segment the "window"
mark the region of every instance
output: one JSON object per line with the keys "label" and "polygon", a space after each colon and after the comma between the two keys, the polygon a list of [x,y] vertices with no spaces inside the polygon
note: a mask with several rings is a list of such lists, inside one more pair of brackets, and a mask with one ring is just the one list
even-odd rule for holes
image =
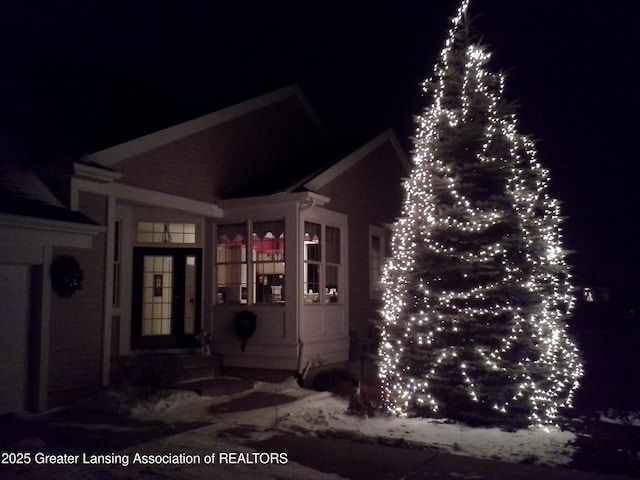
{"label": "window", "polygon": [[305,222],[304,247],[304,284],[303,289],[305,297],[305,303],[320,303],[320,279],[321,257],[321,225],[309,222]]}
{"label": "window", "polygon": [[[217,276],[217,303],[243,303],[282,304],[285,299],[285,254],[284,221],[257,222],[250,224],[251,232],[250,237],[247,236],[248,224],[227,225],[218,227],[216,258]],[[251,252],[250,260],[247,255],[249,248]]]}
{"label": "window", "polygon": [[192,244],[196,243],[196,225],[192,223],[172,223],[150,222],[139,222],[137,225],[137,234],[136,238],[138,243],[161,243],[184,244]]}
{"label": "window", "polygon": [[253,223],[252,241],[254,277],[256,281],[255,295],[255,303],[283,303],[285,298],[284,285],[285,272],[284,251],[284,221],[275,221],[271,222],[257,222]]}
{"label": "window", "polygon": [[246,224],[218,226],[216,257],[217,275],[217,303],[248,303],[248,298],[246,240]]}
{"label": "window", "polygon": [[380,281],[382,277],[383,268],[386,260],[390,255],[390,231],[382,227],[370,225],[369,230],[369,286],[371,298],[380,298]]}
{"label": "window", "polygon": [[303,274],[304,280],[303,284],[305,303],[311,304],[328,303],[338,303],[341,284],[341,247],[340,228],[309,222],[305,222],[304,245],[303,254],[304,270]]}
{"label": "window", "polygon": [[114,226],[114,244],[112,268],[113,273],[112,284],[112,304],[115,308],[120,306],[120,273],[121,269],[120,264],[121,240],[121,225],[120,221],[115,221]]}
{"label": "window", "polygon": [[142,311],[143,316],[142,325],[142,335],[169,335],[171,331],[172,305],[172,288],[173,260],[173,256],[145,256],[143,275],[144,281]]}
{"label": "window", "polygon": [[330,303],[337,303],[340,283],[340,228],[327,226],[325,229],[326,235],[326,246],[325,279],[325,302]]}

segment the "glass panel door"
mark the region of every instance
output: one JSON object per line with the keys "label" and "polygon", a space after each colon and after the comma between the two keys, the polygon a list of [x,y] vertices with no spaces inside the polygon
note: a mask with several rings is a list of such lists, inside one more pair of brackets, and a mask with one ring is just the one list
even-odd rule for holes
{"label": "glass panel door", "polygon": [[142,336],[157,335],[171,335],[171,328],[173,293],[172,283],[173,277],[173,256],[143,255],[143,266],[144,270],[143,279],[142,324]]}
{"label": "glass panel door", "polygon": [[196,335],[196,310],[197,286],[197,270],[196,266],[197,262],[197,257],[193,255],[187,255],[184,260],[185,264],[184,287],[185,291],[184,314],[184,329],[183,334],[188,335]]}
{"label": "glass panel door", "polygon": [[200,310],[201,304],[201,251],[197,249],[163,248],[139,248],[134,248],[133,265],[132,338],[132,348],[154,348],[191,347],[198,346],[194,336],[201,330]]}

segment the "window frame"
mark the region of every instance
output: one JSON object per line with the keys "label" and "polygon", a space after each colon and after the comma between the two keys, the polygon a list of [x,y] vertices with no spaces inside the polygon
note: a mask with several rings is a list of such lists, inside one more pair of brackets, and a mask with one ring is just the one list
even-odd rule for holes
{"label": "window frame", "polygon": [[[382,295],[382,288],[380,284],[385,265],[391,255],[390,250],[391,229],[387,226],[373,225],[369,225],[368,245],[369,249],[369,294],[371,299],[381,299]],[[379,239],[377,247],[373,245],[374,241],[374,237]]]}
{"label": "window frame", "polygon": [[[303,227],[303,245],[302,260],[303,264],[302,275],[302,296],[304,305],[325,305],[336,304],[341,305],[345,303],[345,294],[346,284],[344,272],[345,256],[344,250],[345,246],[344,241],[346,232],[346,228],[337,222],[316,220],[317,219],[304,219],[302,223]],[[308,232],[314,231],[307,225],[314,225],[319,226],[318,242],[319,248],[319,260],[308,258],[307,241],[314,242],[315,235]],[[308,282],[309,266],[317,267],[318,275],[317,283],[319,292],[309,293],[308,285],[312,282]],[[328,229],[333,229],[337,232],[336,241],[333,245],[337,247],[337,254],[336,259],[329,257],[329,241],[332,236],[327,234]],[[336,289],[332,292],[328,290],[328,268],[335,268],[337,278]],[[307,240],[307,234],[309,234],[310,240]]]}
{"label": "window frame", "polygon": [[[227,304],[234,305],[284,305],[286,299],[284,295],[286,275],[286,255],[284,243],[286,239],[286,218],[282,218],[274,220],[246,221],[215,225],[214,248],[215,253],[214,266],[215,299],[214,304],[219,305]],[[261,238],[256,234],[255,224],[279,224],[283,234],[273,237],[281,248],[277,259],[266,260],[261,259],[255,247],[256,238]],[[220,261],[220,248],[224,245],[220,241],[221,237],[220,230],[226,227],[242,231],[242,242],[237,243],[241,250],[239,259],[227,261]],[[272,301],[258,301],[259,297],[268,298],[258,294],[259,276],[269,277],[269,274],[264,273],[258,274],[259,270],[272,267],[275,275],[280,277],[280,296],[275,295],[271,297]],[[232,284],[228,283],[220,284],[220,266],[232,268],[236,265],[240,278],[239,283]],[[222,298],[222,288],[233,288],[233,284],[239,288],[238,298],[231,300]]]}

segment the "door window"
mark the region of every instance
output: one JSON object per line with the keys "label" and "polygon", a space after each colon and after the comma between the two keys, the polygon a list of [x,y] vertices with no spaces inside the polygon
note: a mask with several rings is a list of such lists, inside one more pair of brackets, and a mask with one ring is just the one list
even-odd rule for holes
{"label": "door window", "polygon": [[165,256],[145,255],[144,260],[142,318],[142,335],[171,335],[171,328],[173,293],[172,283],[173,275],[173,256]]}
{"label": "door window", "polygon": [[195,335],[201,329],[201,253],[200,249],[162,248],[135,247],[134,252],[133,267],[132,336],[132,348],[187,347],[196,346]]}

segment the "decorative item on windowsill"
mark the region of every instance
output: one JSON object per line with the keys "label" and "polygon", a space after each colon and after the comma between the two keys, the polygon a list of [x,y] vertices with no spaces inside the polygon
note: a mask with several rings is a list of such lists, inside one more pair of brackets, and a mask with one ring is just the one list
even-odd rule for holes
{"label": "decorative item on windowsill", "polygon": [[242,310],[237,313],[234,319],[234,327],[235,331],[242,341],[241,346],[243,352],[245,351],[248,340],[255,332],[257,325],[256,321],[257,317],[256,314],[248,310]]}
{"label": "decorative item on windowsill", "polygon": [[211,341],[211,336],[208,332],[203,330],[203,331],[194,337],[199,341],[201,354],[206,355],[211,355],[210,345]]}
{"label": "decorative item on windowsill", "polygon": [[71,297],[76,291],[81,289],[84,277],[80,266],[75,258],[71,256],[59,256],[53,260],[50,270],[52,285],[55,292],[62,297]]}

